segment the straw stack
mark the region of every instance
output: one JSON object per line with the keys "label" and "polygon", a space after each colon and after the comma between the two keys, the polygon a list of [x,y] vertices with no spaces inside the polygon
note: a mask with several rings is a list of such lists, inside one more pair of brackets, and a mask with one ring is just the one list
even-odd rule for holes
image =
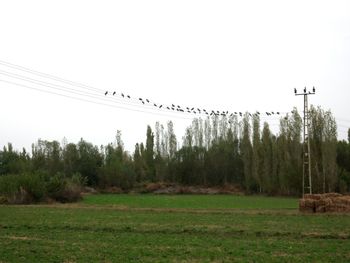
{"label": "straw stack", "polygon": [[350,195],[343,195],[336,193],[329,193],[325,194],[312,194],[314,195],[306,194],[304,198],[299,200],[299,210],[302,212],[316,213],[333,212],[350,213]]}

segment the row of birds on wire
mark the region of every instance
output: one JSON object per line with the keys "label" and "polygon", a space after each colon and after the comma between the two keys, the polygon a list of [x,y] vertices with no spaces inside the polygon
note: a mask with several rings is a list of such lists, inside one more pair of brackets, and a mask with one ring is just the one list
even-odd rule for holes
{"label": "row of birds on wire", "polygon": [[[225,111],[211,110],[201,109],[197,107],[181,107],[183,106],[173,104],[169,105],[155,103],[148,99],[144,99],[140,97],[138,98],[132,98],[130,95],[122,93],[118,93],[115,91],[111,92],[109,91],[105,91],[104,95],[106,96],[110,95],[130,100],[132,99],[136,100],[143,105],[148,106],[154,107],[158,109],[163,109],[180,113],[186,113],[203,115],[214,116],[222,116],[226,117],[231,116],[229,117],[235,116],[233,115],[242,117],[245,114],[242,112],[233,112]],[[277,112],[273,111],[269,112],[261,112],[257,111],[254,113],[249,113],[248,111],[248,115],[252,117],[252,116],[257,115],[257,116],[264,115],[269,116],[276,115],[280,115],[281,113],[277,111]]]}

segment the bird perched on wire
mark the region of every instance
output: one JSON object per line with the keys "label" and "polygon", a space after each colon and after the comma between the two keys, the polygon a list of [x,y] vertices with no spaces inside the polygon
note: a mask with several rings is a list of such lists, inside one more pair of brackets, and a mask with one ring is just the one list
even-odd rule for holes
{"label": "bird perched on wire", "polygon": [[105,97],[108,93],[108,92],[107,90],[105,93]]}
{"label": "bird perched on wire", "polygon": [[313,93],[315,93],[315,87],[313,87]]}
{"label": "bird perched on wire", "polygon": [[294,88],[294,93],[297,94],[297,90],[298,89]]}
{"label": "bird perched on wire", "polygon": [[304,93],[306,93],[306,86],[304,89]]}

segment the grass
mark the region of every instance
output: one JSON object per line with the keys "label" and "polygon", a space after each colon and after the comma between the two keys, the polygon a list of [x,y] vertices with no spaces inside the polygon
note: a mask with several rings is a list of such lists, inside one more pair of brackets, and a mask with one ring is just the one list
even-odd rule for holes
{"label": "grass", "polygon": [[277,198],[257,196],[208,195],[162,195],[164,196],[146,194],[142,195],[118,195],[106,194],[104,195],[96,195],[86,196],[83,202],[84,204],[125,206],[131,208],[168,208],[201,209],[257,209],[261,210],[266,209],[298,209],[298,200],[294,198]]}
{"label": "grass", "polygon": [[200,196],[196,195],[166,196],[142,195],[98,195],[86,197],[81,203],[61,205],[11,206],[0,206],[0,262],[248,262],[350,262],[350,215],[331,214],[325,215],[305,215],[297,212],[297,199],[235,196]]}

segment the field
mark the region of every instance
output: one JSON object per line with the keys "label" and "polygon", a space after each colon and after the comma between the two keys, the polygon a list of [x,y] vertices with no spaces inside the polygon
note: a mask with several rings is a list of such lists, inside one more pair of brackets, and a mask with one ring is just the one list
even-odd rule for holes
{"label": "field", "polygon": [[221,195],[213,196],[188,195],[168,196],[142,195],[93,195],[76,204],[63,204],[20,206],[0,206],[0,262],[214,262],[350,262],[350,215],[340,214],[307,215],[298,213],[298,199],[286,198],[254,197]]}

